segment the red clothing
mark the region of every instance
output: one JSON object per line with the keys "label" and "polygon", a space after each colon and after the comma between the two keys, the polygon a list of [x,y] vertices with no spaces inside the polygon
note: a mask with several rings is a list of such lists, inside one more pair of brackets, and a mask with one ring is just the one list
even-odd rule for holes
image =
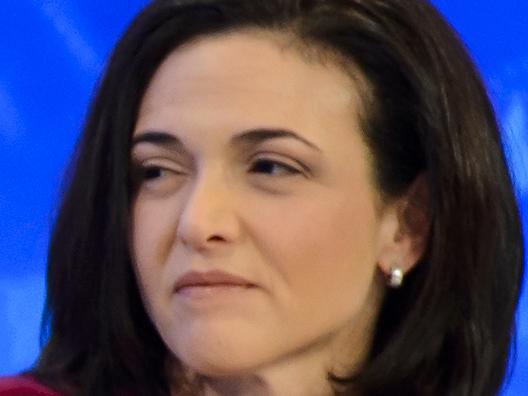
{"label": "red clothing", "polygon": [[64,396],[39,383],[30,377],[28,376],[14,376],[8,377],[0,378],[0,396]]}

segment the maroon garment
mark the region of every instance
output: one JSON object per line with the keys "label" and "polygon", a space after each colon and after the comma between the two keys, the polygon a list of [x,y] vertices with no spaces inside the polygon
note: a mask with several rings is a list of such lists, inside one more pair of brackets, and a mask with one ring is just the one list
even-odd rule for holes
{"label": "maroon garment", "polygon": [[0,378],[0,396],[65,396],[39,383],[29,376],[13,376],[11,377],[6,377]]}

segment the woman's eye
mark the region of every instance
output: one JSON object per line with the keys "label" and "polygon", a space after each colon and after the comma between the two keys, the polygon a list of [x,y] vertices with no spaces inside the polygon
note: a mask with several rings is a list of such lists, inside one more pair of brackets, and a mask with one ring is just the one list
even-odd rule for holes
{"label": "woman's eye", "polygon": [[289,176],[298,175],[302,173],[302,172],[295,168],[289,165],[273,160],[266,159],[262,159],[254,162],[253,166],[251,167],[250,172],[255,173],[262,173],[274,176],[278,175]]}
{"label": "woman's eye", "polygon": [[170,176],[178,176],[183,173],[171,167],[154,164],[138,164],[135,168],[134,172],[135,176],[134,178],[137,183],[145,183],[167,181],[174,178]]}
{"label": "woman's eye", "polygon": [[154,166],[149,166],[144,168],[141,171],[141,178],[146,181],[160,178],[166,174],[167,172],[168,171],[160,167]]}

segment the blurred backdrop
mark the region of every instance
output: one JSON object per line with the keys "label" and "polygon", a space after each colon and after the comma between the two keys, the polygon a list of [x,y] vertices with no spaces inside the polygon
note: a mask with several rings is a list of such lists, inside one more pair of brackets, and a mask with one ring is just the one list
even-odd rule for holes
{"label": "blurred backdrop", "polygon": [[[3,181],[0,188],[0,375],[12,374],[29,367],[39,352],[39,324],[45,296],[46,247],[53,215],[57,202],[60,180],[81,127],[86,107],[111,49],[128,22],[147,0],[0,0],[0,174]],[[508,155],[515,178],[525,228],[528,217],[528,124],[528,2],[524,0],[433,0],[460,33],[482,72],[502,125],[509,149]],[[512,363],[512,376],[503,393],[509,396],[528,395],[528,297],[525,287],[518,315],[518,339],[516,360]]]}

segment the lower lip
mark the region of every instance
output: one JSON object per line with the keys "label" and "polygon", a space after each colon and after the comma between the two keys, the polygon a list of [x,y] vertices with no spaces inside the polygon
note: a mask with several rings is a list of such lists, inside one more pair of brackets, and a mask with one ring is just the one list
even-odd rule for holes
{"label": "lower lip", "polygon": [[254,286],[232,285],[221,284],[219,285],[195,286],[184,287],[178,290],[176,294],[184,298],[189,299],[200,299],[215,298],[225,296],[237,296],[251,290],[256,288]]}

